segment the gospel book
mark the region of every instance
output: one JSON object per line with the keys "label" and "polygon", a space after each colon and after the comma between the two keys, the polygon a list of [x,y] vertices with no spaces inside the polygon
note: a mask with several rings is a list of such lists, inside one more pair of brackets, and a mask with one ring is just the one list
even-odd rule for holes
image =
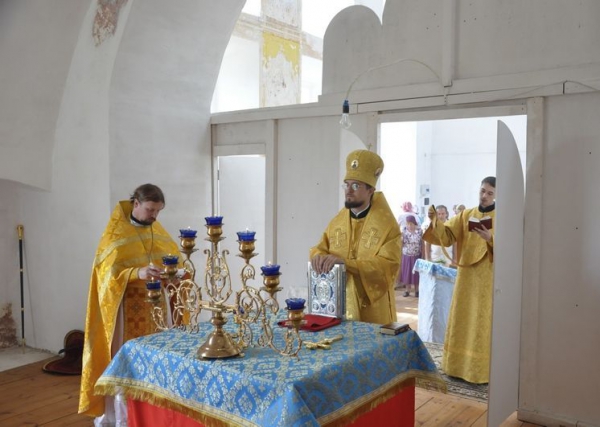
{"label": "gospel book", "polygon": [[482,229],[482,224],[488,230],[492,229],[492,218],[488,216],[485,217],[480,219],[478,218],[473,217],[469,218],[468,227],[468,231],[472,231],[475,229]]}
{"label": "gospel book", "polygon": [[380,326],[380,331],[382,334],[395,335],[405,332],[411,329],[409,325],[404,323],[394,322],[393,322]]}
{"label": "gospel book", "polygon": [[346,302],[346,297],[345,293],[346,287],[346,272],[344,264],[336,264],[328,273],[318,274],[312,269],[311,261],[308,261],[308,313],[311,314],[333,317],[341,319],[345,318]]}

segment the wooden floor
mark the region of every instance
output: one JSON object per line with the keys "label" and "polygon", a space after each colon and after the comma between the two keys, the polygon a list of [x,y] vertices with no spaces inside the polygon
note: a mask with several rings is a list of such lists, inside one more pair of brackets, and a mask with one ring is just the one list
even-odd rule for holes
{"label": "wooden floor", "polygon": [[[415,415],[415,426],[431,427],[436,426],[458,426],[487,427],[487,404],[478,401],[416,388]],[[407,297],[402,296],[403,290],[396,290],[395,292],[398,321],[409,324],[413,330],[417,330],[418,324],[418,299],[413,296]],[[540,427],[534,424],[518,421],[515,411],[500,427]]]}
{"label": "wooden floor", "polygon": [[[57,427],[68,426],[90,427],[94,424],[91,419],[77,414],[80,376],[60,376],[44,373],[41,369],[45,362],[43,361],[0,372],[0,427],[23,427],[30,426]],[[415,426],[443,426],[486,427],[487,405],[477,401],[417,388],[415,408]],[[396,291],[397,305],[400,314],[399,320],[410,324],[413,329],[417,330],[417,299],[400,297],[401,292]],[[535,425],[518,421],[514,413],[501,427],[536,427]]]}

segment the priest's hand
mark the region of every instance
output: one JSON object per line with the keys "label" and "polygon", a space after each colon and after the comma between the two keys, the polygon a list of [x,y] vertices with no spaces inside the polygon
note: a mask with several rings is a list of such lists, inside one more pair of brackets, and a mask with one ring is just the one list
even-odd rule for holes
{"label": "priest's hand", "polygon": [[138,278],[141,280],[147,281],[152,279],[157,280],[161,277],[162,270],[153,264],[151,262],[148,266],[139,268],[138,273]]}
{"label": "priest's hand", "polygon": [[481,228],[475,228],[474,231],[482,238],[487,242],[490,242],[492,239],[492,235],[490,231],[485,226],[481,225]]}
{"label": "priest's hand", "polygon": [[434,205],[430,205],[429,209],[428,210],[428,217],[432,223],[437,217],[437,213],[436,209]]}
{"label": "priest's hand", "polygon": [[328,273],[332,269],[335,264],[340,264],[344,262],[343,258],[330,254],[325,254],[323,255],[316,255],[312,258],[311,263],[313,270],[318,274]]}

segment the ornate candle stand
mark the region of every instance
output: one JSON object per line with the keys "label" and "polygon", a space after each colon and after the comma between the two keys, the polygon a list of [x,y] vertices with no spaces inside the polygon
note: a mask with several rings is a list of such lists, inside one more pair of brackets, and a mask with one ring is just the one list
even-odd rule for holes
{"label": "ornate candle stand", "polygon": [[[192,332],[198,332],[198,317],[203,309],[212,312],[211,323],[214,329],[197,351],[197,358],[225,358],[242,355],[245,348],[256,345],[271,348],[281,354],[288,356],[296,356],[303,345],[299,330],[304,318],[304,307],[291,307],[288,311],[283,348],[278,348],[274,342],[274,330],[271,324],[279,310],[276,294],[281,290],[278,266],[263,266],[263,287],[258,289],[248,284],[249,279],[255,279],[255,269],[249,261],[256,255],[254,233],[248,238],[247,233],[238,233],[240,256],[245,262],[241,272],[242,289],[235,293],[235,303],[227,304],[233,293],[229,269],[225,256],[229,254],[228,250],[219,251],[219,242],[223,239],[221,217],[207,217],[207,239],[211,244],[211,249],[203,250],[207,256],[203,287],[195,283],[196,270],[190,258],[195,249],[195,233],[181,231],[181,251],[186,257],[183,264],[187,273],[192,278],[179,281],[177,277],[177,265],[168,257],[163,257],[163,271],[161,281],[169,302],[169,308],[163,301],[163,292],[155,282],[148,282],[148,301],[152,303],[152,315],[158,330],[177,328]],[[230,316],[238,326],[236,334],[230,334],[222,328],[228,320]],[[260,334],[255,341],[254,335],[258,329]]]}

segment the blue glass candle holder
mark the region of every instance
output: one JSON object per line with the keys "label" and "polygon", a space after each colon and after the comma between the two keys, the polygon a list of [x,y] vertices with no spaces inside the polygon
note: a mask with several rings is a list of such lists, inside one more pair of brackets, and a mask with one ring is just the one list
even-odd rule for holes
{"label": "blue glass candle holder", "polygon": [[180,237],[189,238],[195,238],[197,235],[197,230],[190,229],[189,227],[186,229],[180,229]]}
{"label": "blue glass candle holder", "polygon": [[262,266],[261,268],[263,275],[267,276],[271,276],[278,275],[279,273],[280,265],[275,265],[269,264],[265,266]]}
{"label": "blue glass candle holder", "polygon": [[163,265],[169,266],[178,264],[178,256],[172,255],[162,256]]}
{"label": "blue glass candle holder", "polygon": [[237,232],[239,242],[240,241],[254,241],[256,232],[252,231],[240,231],[242,232]]}
{"label": "blue glass candle holder", "polygon": [[288,310],[297,310],[304,309],[305,307],[305,299],[301,298],[290,298],[285,300],[286,304]]}
{"label": "blue glass candle holder", "polygon": [[213,226],[218,226],[222,225],[222,222],[223,216],[211,216],[209,217],[205,217],[206,223],[206,225]]}
{"label": "blue glass candle holder", "polygon": [[146,282],[146,286],[147,290],[159,290],[161,287],[161,282],[157,280],[153,281],[150,281]]}

